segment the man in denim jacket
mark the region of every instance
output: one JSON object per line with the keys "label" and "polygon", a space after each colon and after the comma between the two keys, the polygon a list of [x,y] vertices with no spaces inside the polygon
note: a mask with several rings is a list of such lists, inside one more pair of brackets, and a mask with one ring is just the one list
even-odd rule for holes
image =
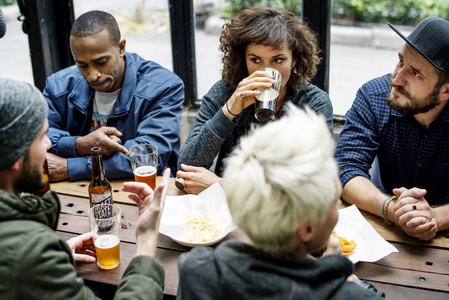
{"label": "man in denim jacket", "polygon": [[57,72],[47,79],[44,95],[49,105],[49,113],[48,118],[50,127],[48,133],[52,146],[47,157],[51,181],[89,179],[91,175],[90,149],[96,145],[102,148],[106,175],[109,179],[133,177],[128,151],[134,144],[151,143],[158,147],[158,174],[168,167],[175,171],[180,145],[180,127],[184,89],[181,79],[170,71],[151,61],[147,61],[136,54],[125,52],[126,39],[121,40],[119,27],[113,16],[101,11],[90,11],[80,16],[73,24],[70,36],[70,45],[76,65]]}

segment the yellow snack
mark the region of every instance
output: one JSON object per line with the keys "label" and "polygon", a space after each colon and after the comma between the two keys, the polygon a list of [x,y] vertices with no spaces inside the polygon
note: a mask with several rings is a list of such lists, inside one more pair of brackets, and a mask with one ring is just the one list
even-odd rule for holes
{"label": "yellow snack", "polygon": [[207,242],[215,239],[221,235],[224,229],[223,223],[221,219],[211,218],[205,215],[193,215],[187,214],[184,219],[184,224],[191,225],[194,231],[194,237],[197,242]]}
{"label": "yellow snack", "polygon": [[341,246],[342,250],[344,256],[347,256],[355,249],[357,244],[352,240],[348,241],[346,238],[338,236],[336,232],[334,231],[331,233],[336,237],[340,239]]}

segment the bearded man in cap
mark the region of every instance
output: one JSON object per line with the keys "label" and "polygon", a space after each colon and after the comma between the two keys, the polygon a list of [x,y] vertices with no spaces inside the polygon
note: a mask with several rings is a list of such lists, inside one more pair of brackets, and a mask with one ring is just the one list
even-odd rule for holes
{"label": "bearded man in cap", "polygon": [[430,17],[420,22],[407,38],[392,25],[387,24],[406,42],[398,54],[398,62],[393,73],[369,81],[360,88],[353,104],[346,114],[346,123],[340,135],[335,155],[340,167],[340,178],[344,186],[343,193],[344,200],[383,218],[386,224],[398,224],[408,235],[424,240],[431,240],[440,231],[449,229],[449,108],[447,104],[449,99],[449,21],[440,18]]}
{"label": "bearded man in cap", "polygon": [[[98,299],[92,290],[85,286],[82,279],[77,278],[75,262],[95,262],[95,250],[91,234],[87,233],[64,242],[54,231],[58,223],[60,205],[56,193],[50,190],[41,198],[34,196],[17,196],[22,192],[32,192],[40,189],[44,186],[43,167],[47,151],[52,145],[46,134],[49,126],[47,120],[48,106],[43,96],[38,89],[27,83],[0,78],[0,261],[0,299]],[[135,299],[143,295],[151,299],[163,299],[164,270],[155,258],[160,213],[164,202],[170,172],[168,168],[164,173],[164,182],[153,191],[146,185],[132,182],[124,184],[123,190],[134,194],[130,198],[135,199],[139,207],[136,254],[128,266],[115,295],[128,299]]]}

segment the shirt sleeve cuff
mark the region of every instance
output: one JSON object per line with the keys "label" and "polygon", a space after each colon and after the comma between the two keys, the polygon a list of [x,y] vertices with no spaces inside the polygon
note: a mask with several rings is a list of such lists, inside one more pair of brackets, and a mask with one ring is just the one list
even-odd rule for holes
{"label": "shirt sleeve cuff", "polygon": [[71,157],[76,157],[77,155],[76,156],[75,142],[78,137],[79,136],[70,136],[68,137],[61,137],[58,142],[58,150],[59,156],[68,158]]}
{"label": "shirt sleeve cuff", "polygon": [[212,131],[218,136],[224,140],[229,133],[231,131],[235,128],[237,124],[232,121],[224,114],[222,109],[219,109],[219,110],[214,116],[211,120],[210,125]]}
{"label": "shirt sleeve cuff", "polygon": [[88,158],[86,157],[77,157],[73,158],[68,158],[67,161],[67,165],[69,176],[70,181],[74,181],[86,179],[91,177],[90,175],[90,171],[88,167]]}

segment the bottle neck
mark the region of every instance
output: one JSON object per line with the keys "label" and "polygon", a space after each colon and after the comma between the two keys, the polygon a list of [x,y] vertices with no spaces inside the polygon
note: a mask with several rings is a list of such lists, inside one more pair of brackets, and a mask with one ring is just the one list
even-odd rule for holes
{"label": "bottle neck", "polygon": [[101,180],[101,181],[105,180],[105,174],[104,169],[102,156],[101,152],[97,153],[96,152],[92,152],[92,179],[95,180]]}

